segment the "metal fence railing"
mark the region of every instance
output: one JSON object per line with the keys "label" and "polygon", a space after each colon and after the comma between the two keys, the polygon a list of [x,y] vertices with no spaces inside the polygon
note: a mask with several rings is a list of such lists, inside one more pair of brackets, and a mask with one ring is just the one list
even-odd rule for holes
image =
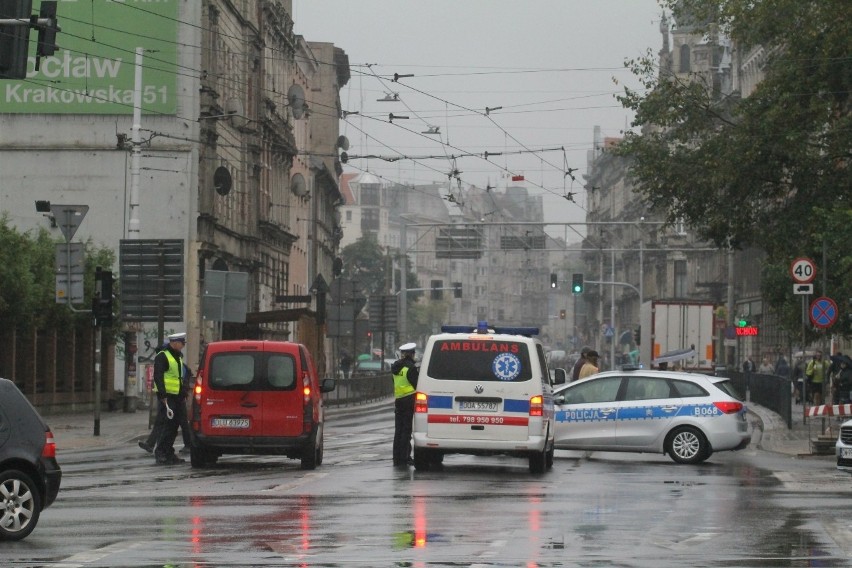
{"label": "metal fence railing", "polygon": [[739,392],[746,396],[748,400],[775,412],[784,419],[788,429],[792,429],[793,411],[793,386],[790,379],[775,375],[755,373],[746,373],[738,371],[728,371],[723,374],[730,378],[732,382]]}
{"label": "metal fence railing", "polygon": [[393,380],[390,372],[375,372],[377,373],[364,374],[347,378],[337,378],[335,391],[323,394],[323,403],[328,406],[342,406],[364,404],[370,402],[387,398],[393,395]]}

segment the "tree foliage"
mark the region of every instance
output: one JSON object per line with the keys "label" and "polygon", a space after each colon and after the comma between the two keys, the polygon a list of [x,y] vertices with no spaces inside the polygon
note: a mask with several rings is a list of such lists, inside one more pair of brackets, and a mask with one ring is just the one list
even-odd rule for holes
{"label": "tree foliage", "polygon": [[[627,63],[642,82],[645,92],[627,89],[619,100],[637,113],[634,124],[644,126],[642,135],[628,134],[616,152],[632,158],[631,172],[642,197],[671,223],[682,218],[702,236],[721,246],[754,246],[766,251],[764,294],[778,314],[791,314],[788,324],[801,319],[800,299],[791,297],[789,274],[784,288],[773,275],[784,274],[793,258],[808,255],[820,264],[826,250],[826,295],[841,299],[842,312],[852,294],[847,247],[850,235],[852,132],[852,2],[841,0],[668,0],[663,4],[682,22],[687,18],[710,43],[724,36],[733,40],[737,53],[744,55],[761,46],[764,54],[763,79],[749,96],[742,98],[737,93],[720,94],[697,75],[684,76],[661,71],[653,54]],[[849,321],[844,317],[833,331],[849,334]]]}
{"label": "tree foliage", "polygon": [[[7,214],[0,217],[0,319],[6,327],[49,327],[64,328],[91,320],[88,313],[76,314],[63,304],[56,303],[56,284],[55,251],[56,243],[46,229],[39,230],[34,236],[28,233],[21,233],[11,226]],[[86,270],[84,280],[85,297],[90,299],[93,291],[95,266],[111,268],[116,260],[113,250],[103,248],[97,249],[87,242],[86,249]],[[88,302],[85,307],[78,309],[88,309]]]}
{"label": "tree foliage", "polygon": [[[343,276],[350,278],[357,277],[358,282],[363,286],[364,291],[370,294],[385,294],[394,284],[398,286],[401,282],[401,276],[398,265],[393,264],[391,257],[386,253],[378,242],[376,235],[368,232],[363,234],[358,240],[342,249],[340,255],[343,262]],[[419,288],[417,276],[412,270],[412,264],[406,255],[406,287],[410,289]],[[416,302],[422,293],[408,293],[409,304]]]}

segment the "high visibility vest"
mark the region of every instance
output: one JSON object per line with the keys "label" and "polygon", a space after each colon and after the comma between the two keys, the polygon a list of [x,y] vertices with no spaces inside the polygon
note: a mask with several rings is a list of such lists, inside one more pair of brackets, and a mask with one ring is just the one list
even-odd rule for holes
{"label": "high visibility vest", "polygon": [[163,351],[169,363],[169,367],[163,375],[166,394],[179,394],[181,391],[181,366],[169,350],[165,350]]}
{"label": "high visibility vest", "polygon": [[401,398],[412,394],[416,391],[407,378],[409,367],[405,366],[400,370],[399,374],[393,374],[394,388],[394,392],[395,398]]}

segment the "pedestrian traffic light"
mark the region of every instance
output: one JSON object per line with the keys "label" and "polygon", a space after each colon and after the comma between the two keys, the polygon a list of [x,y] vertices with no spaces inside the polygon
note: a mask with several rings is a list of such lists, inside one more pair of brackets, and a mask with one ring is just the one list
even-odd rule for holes
{"label": "pedestrian traffic light", "polygon": [[462,298],[462,283],[460,282],[454,282],[453,285],[453,296],[457,299]]}
{"label": "pedestrian traffic light", "polygon": [[736,323],[736,327],[745,327],[749,325],[749,323],[745,316],[739,316],[739,317]]}
{"label": "pedestrian traffic light", "polygon": [[92,303],[92,309],[93,315],[96,325],[108,325],[112,323],[113,313],[113,291],[112,272],[102,270],[97,266],[95,274],[95,285]]}
{"label": "pedestrian traffic light", "polygon": [[634,341],[636,345],[640,345],[641,343],[641,326],[639,326],[633,331],[634,337]]}
{"label": "pedestrian traffic light", "polygon": [[15,20],[15,24],[0,24],[0,78],[13,79],[26,79],[30,26],[30,21],[32,13],[32,0],[0,0],[0,20]]}
{"label": "pedestrian traffic light", "polygon": [[558,278],[556,273],[551,273],[550,276],[550,287],[555,290],[558,286]]}
{"label": "pedestrian traffic light", "polygon": [[566,311],[565,309],[561,309],[559,313],[559,318],[564,320],[565,318],[566,320]]}
{"label": "pedestrian traffic light", "polygon": [[584,289],[584,277],[582,273],[574,273],[572,276],[572,292],[575,294],[581,294]]}

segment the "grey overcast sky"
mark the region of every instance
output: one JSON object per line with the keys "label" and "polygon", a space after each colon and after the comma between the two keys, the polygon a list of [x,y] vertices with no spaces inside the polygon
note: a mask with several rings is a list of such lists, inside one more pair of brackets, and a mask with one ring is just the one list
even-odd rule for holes
{"label": "grey overcast sky", "polygon": [[[633,116],[613,98],[626,85],[637,87],[639,82],[624,67],[624,59],[640,57],[649,49],[656,55],[663,43],[659,28],[662,8],[653,0],[293,0],[295,31],[310,41],[330,42],[347,52],[353,75],[341,94],[343,109],[361,114],[349,116],[340,128],[350,141],[349,155],[409,156],[416,159],[352,159],[346,171],[370,171],[389,181],[416,184],[448,181],[448,172],[457,168],[463,187],[525,185],[532,194],[544,195],[545,222],[581,222],[585,217],[583,179],[596,125],[605,137],[620,137]],[[575,232],[551,225],[547,233],[576,240]],[[446,156],[503,152],[490,158],[460,157],[453,162]],[[566,168],[577,168],[574,182],[563,174]],[[577,192],[575,205],[564,198],[568,192]],[[430,125],[439,127],[439,134],[424,134]],[[378,102],[389,93],[399,101]],[[415,76],[392,81],[394,73]],[[388,120],[391,113],[410,118]],[[511,177],[523,175],[524,182],[513,182]]]}

